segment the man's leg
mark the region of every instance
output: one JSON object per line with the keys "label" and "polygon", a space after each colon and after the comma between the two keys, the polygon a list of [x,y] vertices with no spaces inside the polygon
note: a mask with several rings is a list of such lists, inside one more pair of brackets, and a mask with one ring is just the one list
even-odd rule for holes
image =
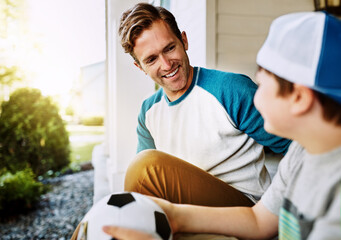
{"label": "man's leg", "polygon": [[162,198],[174,203],[191,204],[206,206],[252,206],[253,202],[242,193],[231,186],[201,169],[187,162],[166,153],[155,150],[145,150],[138,154],[133,162],[128,168],[125,179],[125,191],[132,191]]}

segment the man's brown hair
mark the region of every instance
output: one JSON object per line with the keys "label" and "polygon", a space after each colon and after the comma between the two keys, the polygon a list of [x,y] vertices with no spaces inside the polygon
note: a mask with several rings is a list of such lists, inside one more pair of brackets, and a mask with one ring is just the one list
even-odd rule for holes
{"label": "man's brown hair", "polygon": [[174,16],[169,11],[162,7],[156,7],[150,4],[144,3],[138,3],[132,8],[123,13],[120,22],[119,31],[118,31],[121,38],[121,44],[126,53],[130,54],[139,65],[139,62],[135,55],[133,51],[135,44],[136,39],[141,35],[143,31],[151,27],[152,24],[156,21],[163,21],[167,24],[178,39],[182,42],[182,37]]}
{"label": "man's brown hair", "polygon": [[[340,104],[324,94],[312,89],[314,93],[315,96],[320,103],[322,107],[323,114],[323,118],[327,121],[334,122],[337,126],[341,126],[341,106]],[[276,80],[279,85],[278,95],[283,97],[288,95],[293,92],[294,88],[294,83],[293,83],[282,78],[265,69],[263,69],[274,76]]]}

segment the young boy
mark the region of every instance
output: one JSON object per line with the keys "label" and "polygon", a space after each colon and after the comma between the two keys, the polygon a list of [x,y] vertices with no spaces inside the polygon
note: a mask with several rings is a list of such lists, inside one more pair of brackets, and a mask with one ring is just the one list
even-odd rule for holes
{"label": "young boy", "polygon": [[[219,208],[173,204],[160,199],[154,199],[166,212],[174,232],[216,233],[244,238],[261,239],[270,238],[278,234],[280,239],[341,239],[341,21],[323,12],[295,13],[282,16],[275,20],[271,26],[268,37],[257,56],[257,62],[260,67],[256,75],[259,86],[254,99],[255,104],[265,120],[264,127],[268,132],[295,140],[280,165],[277,173],[271,185],[258,203],[253,207],[225,207]],[[113,227],[104,227],[105,232],[120,239],[148,239],[147,235],[135,231]]]}

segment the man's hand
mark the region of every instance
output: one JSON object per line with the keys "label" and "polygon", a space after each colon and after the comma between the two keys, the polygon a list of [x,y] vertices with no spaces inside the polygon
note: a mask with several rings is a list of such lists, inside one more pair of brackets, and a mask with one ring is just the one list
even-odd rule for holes
{"label": "man's hand", "polygon": [[112,237],[116,238],[114,239],[127,240],[158,240],[149,234],[136,230],[121,227],[113,226],[104,226],[103,229],[103,231]]}

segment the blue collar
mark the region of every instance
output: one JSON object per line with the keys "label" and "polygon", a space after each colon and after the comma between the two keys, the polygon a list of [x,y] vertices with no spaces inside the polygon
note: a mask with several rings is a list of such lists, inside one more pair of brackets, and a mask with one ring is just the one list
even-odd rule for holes
{"label": "blue collar", "polygon": [[165,99],[168,105],[168,106],[172,106],[176,105],[185,99],[190,93],[194,87],[197,83],[199,76],[200,68],[198,67],[193,67],[193,76],[192,81],[190,86],[182,96],[176,100],[172,102],[170,102],[167,96],[163,90],[163,92]]}

